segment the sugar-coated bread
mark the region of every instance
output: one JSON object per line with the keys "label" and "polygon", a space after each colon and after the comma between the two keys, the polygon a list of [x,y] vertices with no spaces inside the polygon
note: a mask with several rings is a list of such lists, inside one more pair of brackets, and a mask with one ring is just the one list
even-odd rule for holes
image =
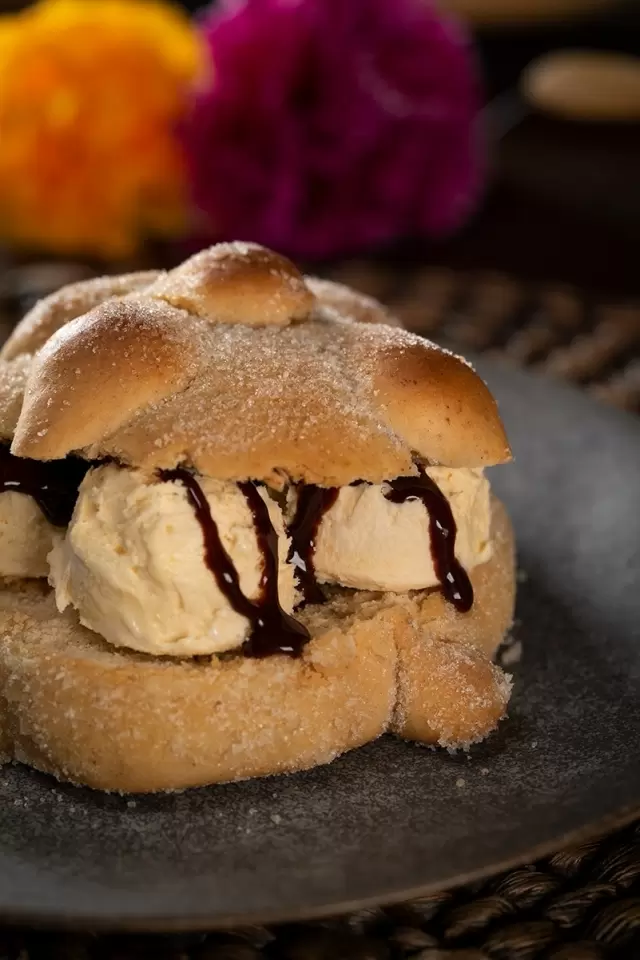
{"label": "sugar-coated bread", "polygon": [[12,440],[22,405],[26,382],[32,366],[34,357],[52,334],[71,321],[113,298],[123,296],[149,286],[160,274],[157,270],[123,275],[101,277],[68,285],[38,302],[25,316],[13,331],[0,350],[0,441]]}
{"label": "sugar-coated bread", "polygon": [[[198,345],[178,310],[157,301],[145,301],[134,295],[127,299],[112,299],[67,324],[45,343],[33,361],[21,414],[16,427],[16,439],[31,431],[35,433],[37,452],[19,454],[44,459],[63,457],[72,449],[81,449],[93,443],[96,436],[108,435],[143,407],[158,403],[183,389],[190,381]],[[37,412],[47,408],[56,412],[42,429]]]}
{"label": "sugar-coated bread", "polygon": [[513,535],[509,519],[502,504],[492,497],[492,535],[494,550],[491,560],[470,572],[475,598],[470,614],[461,615],[445,599],[440,589],[412,594],[408,600],[411,619],[416,626],[414,633],[397,635],[398,664],[396,709],[391,730],[408,739],[450,747],[482,738],[496,724],[498,704],[507,702],[510,691],[509,680],[491,660],[513,619],[515,555]]}
{"label": "sugar-coated bread", "polygon": [[222,243],[202,251],[158,279],[147,291],[149,296],[157,297],[206,320],[224,324],[240,323],[249,326],[282,326],[306,318],[314,308],[314,298],[294,264],[286,258],[256,244]]}
{"label": "sugar-coated bread", "polygon": [[509,694],[509,680],[489,659],[511,621],[514,592],[513,542],[509,521],[502,507],[494,500],[493,529],[495,548],[492,560],[470,572],[477,599],[468,615],[440,605],[437,591],[405,597],[336,590],[327,605],[307,608],[301,615],[313,637],[300,660],[278,655],[259,661],[235,656],[183,662],[112,650],[100,637],[81,627],[73,615],[56,613],[51,594],[40,584],[23,582],[0,589],[0,750],[6,759],[14,758],[64,779],[98,788],[126,792],[150,792],[302,769],[324,762],[391,729],[410,740],[461,747],[487,736],[504,714]]}
{"label": "sugar-coated bread", "polygon": [[385,324],[389,326],[401,326],[400,321],[388,310],[374,298],[359,292],[343,284],[310,276],[306,276],[305,281],[320,306],[334,311],[339,317],[362,323]]}
{"label": "sugar-coated bread", "polygon": [[160,275],[157,270],[122,275],[99,277],[68,285],[39,301],[23,318],[6,341],[0,351],[0,361],[8,361],[25,354],[31,355],[37,352],[51,335],[67,323],[112,298],[122,296],[146,288]]}
{"label": "sugar-coated bread", "polygon": [[22,406],[25,387],[32,363],[32,357],[28,355],[19,355],[8,362],[0,360],[0,441],[10,441],[13,437]]}
{"label": "sugar-coated bread", "polygon": [[111,456],[126,464],[146,468],[172,467],[182,462],[214,478],[264,480],[277,486],[286,479],[340,486],[361,478],[373,482],[415,471],[414,456],[451,466],[478,467],[507,461],[511,455],[497,409],[489,390],[467,363],[418,336],[378,321],[384,318],[383,307],[322,281],[306,282],[289,261],[265,249],[245,244],[226,244],[206,250],[143,289],[103,304],[55,331],[32,361],[12,450],[18,456],[52,460],[77,450],[92,458]]}

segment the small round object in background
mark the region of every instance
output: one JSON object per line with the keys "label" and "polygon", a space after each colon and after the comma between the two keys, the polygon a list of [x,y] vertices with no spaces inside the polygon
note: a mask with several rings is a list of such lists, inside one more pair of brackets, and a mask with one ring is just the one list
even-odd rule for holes
{"label": "small round object in background", "polygon": [[640,58],[625,54],[596,51],[567,50],[554,52],[535,60],[523,73],[520,85],[522,94],[530,106],[541,112],[566,119],[596,122],[631,122],[640,120]]}

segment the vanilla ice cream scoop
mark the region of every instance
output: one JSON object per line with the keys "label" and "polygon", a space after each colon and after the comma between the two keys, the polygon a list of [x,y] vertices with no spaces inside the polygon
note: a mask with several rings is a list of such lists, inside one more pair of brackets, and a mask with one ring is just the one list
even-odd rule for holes
{"label": "vanilla ice cream scoop", "polygon": [[[240,647],[250,632],[250,621],[232,608],[206,563],[203,533],[184,485],[176,480],[162,481],[143,472],[107,464],[90,470],[81,486],[74,514],[65,536],[58,536],[49,558],[58,608],[61,612],[70,604],[77,609],[81,622],[113,644],[156,655],[189,656],[227,651]],[[238,484],[198,476],[198,483],[205,496],[222,545],[237,571],[240,589],[249,600],[260,595],[263,561],[251,510]],[[265,503],[278,540],[278,589],[281,608],[290,613],[295,603],[294,570],[286,561],[288,546],[281,510],[263,487],[256,489]]]}
{"label": "vanilla ice cream scoop", "polygon": [[55,528],[47,521],[37,503],[28,495],[8,490],[0,493],[0,576],[6,577],[35,578],[47,576],[49,569],[47,557],[52,545]]}
{"label": "vanilla ice cream scoop", "polygon": [[[385,497],[385,485],[361,484],[340,488],[334,504],[324,513],[316,534],[313,561],[316,577],[319,581],[340,584],[347,587],[400,593],[439,585],[430,546],[430,518],[424,504],[417,499],[395,504]],[[490,495],[488,482],[480,469],[429,467],[426,472],[449,502],[457,529],[455,553],[457,559],[467,571],[487,561],[492,553],[490,537]]]}

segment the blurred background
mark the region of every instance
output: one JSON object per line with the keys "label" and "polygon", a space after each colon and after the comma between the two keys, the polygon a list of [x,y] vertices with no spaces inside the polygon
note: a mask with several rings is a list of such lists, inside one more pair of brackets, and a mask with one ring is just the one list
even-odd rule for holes
{"label": "blurred background", "polygon": [[257,240],[280,249],[311,271],[351,284],[389,303],[409,327],[464,351],[496,353],[509,361],[571,380],[609,402],[640,413],[640,3],[635,0],[238,0],[206,6],[134,0],[41,0],[36,5],[0,0],[0,322],[5,333],[38,297],[76,278],[152,265],[170,266],[205,244],[221,239]]}

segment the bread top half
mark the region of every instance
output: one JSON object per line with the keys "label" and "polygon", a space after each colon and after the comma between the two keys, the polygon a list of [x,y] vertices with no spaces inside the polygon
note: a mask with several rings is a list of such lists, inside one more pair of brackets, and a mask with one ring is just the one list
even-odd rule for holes
{"label": "bread top half", "polygon": [[262,480],[278,487],[290,480],[338,487],[360,479],[376,482],[415,471],[414,458],[455,467],[482,467],[510,460],[510,450],[495,402],[486,385],[464,360],[401,328],[380,304],[337,284],[305,277],[287,259],[256,245],[233,243],[208,248],[168,273],[145,273],[85,282],[68,287],[38,304],[18,326],[0,354],[0,431],[17,456],[46,460],[61,458],[72,452],[91,459],[110,457],[145,470],[185,465],[214,478]]}

